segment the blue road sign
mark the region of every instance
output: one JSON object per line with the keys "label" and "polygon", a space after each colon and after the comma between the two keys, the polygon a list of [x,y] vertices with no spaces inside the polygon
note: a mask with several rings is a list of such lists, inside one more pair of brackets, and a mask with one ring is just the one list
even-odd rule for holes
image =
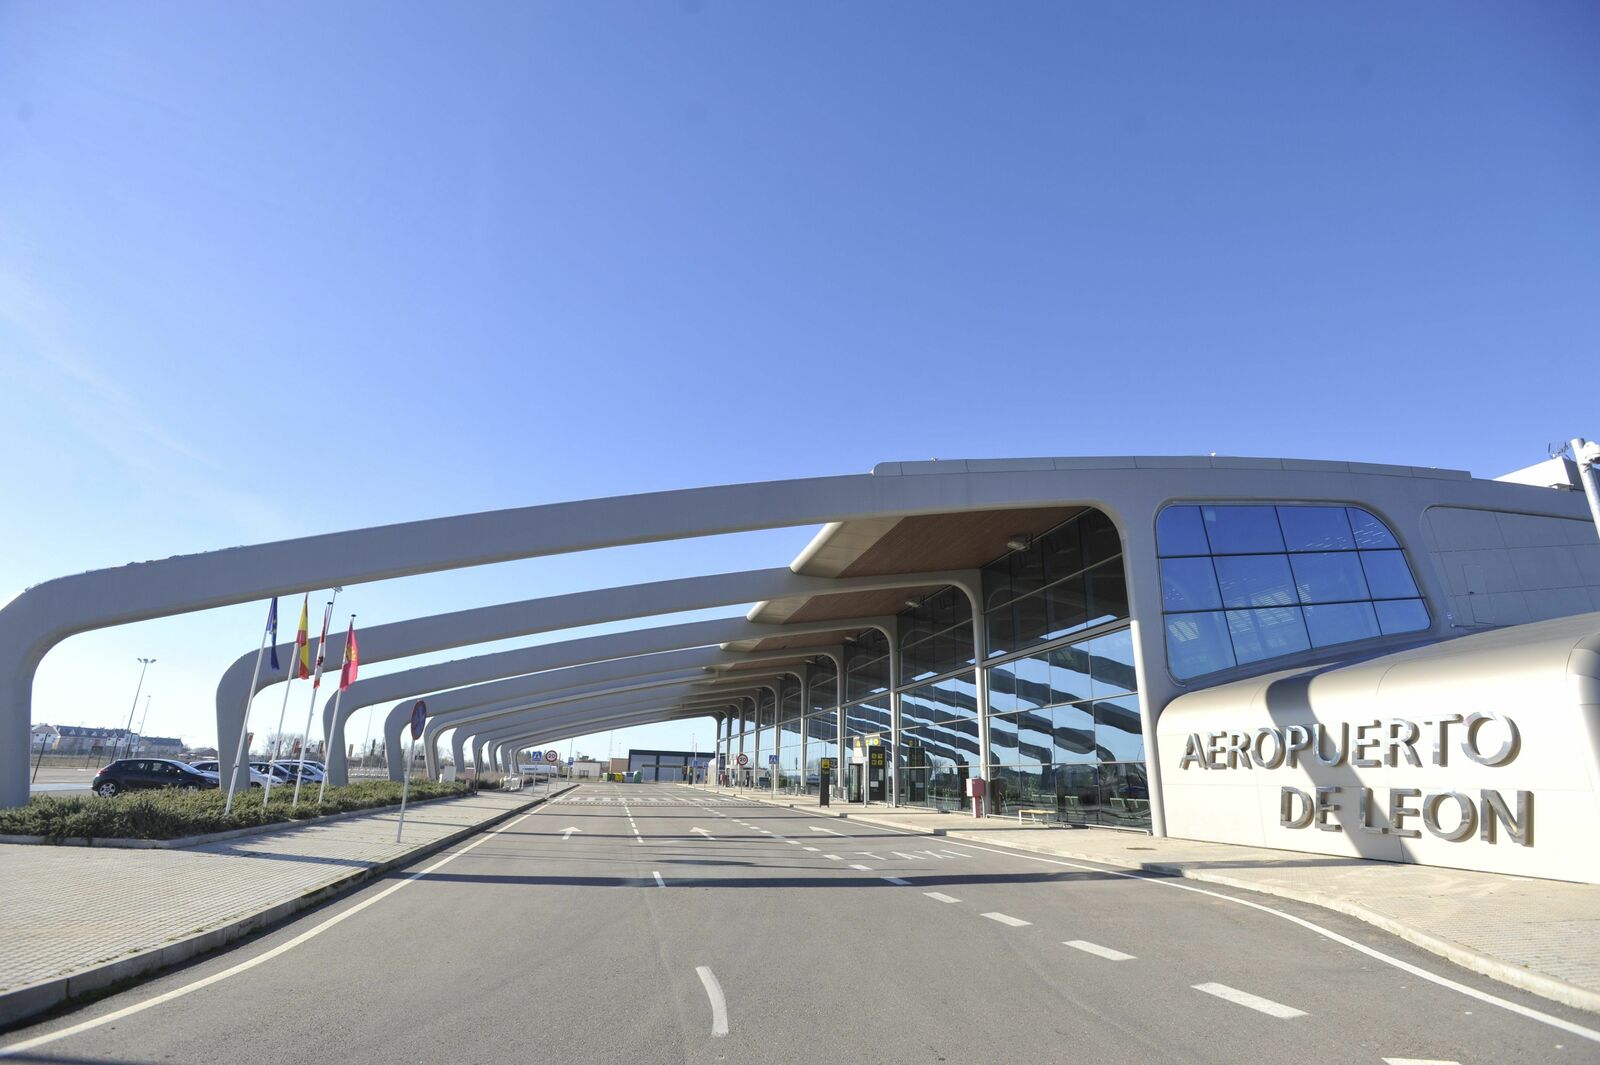
{"label": "blue road sign", "polygon": [[422,735],[426,718],[426,708],[425,701],[419,699],[414,705],[411,716],[410,729],[412,740],[419,739]]}
{"label": "blue road sign", "polygon": [[777,765],[779,760],[778,755],[768,755],[768,765]]}

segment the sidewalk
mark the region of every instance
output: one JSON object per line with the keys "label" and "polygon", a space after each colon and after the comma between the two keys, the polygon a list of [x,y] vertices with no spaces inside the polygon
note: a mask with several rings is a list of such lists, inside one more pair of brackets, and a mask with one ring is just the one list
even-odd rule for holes
{"label": "sidewalk", "polygon": [[1176,839],[1161,839],[1109,829],[1067,829],[994,818],[979,821],[968,814],[940,813],[919,808],[835,804],[822,810],[815,796],[768,796],[753,789],[720,789],[726,793],[812,813],[969,841],[995,844],[1052,856],[1182,877],[1310,903],[1350,915],[1484,975],[1571,1006],[1600,1012],[1600,886]]}
{"label": "sidewalk", "polygon": [[547,790],[489,793],[417,804],[407,810],[403,843],[394,842],[399,812],[394,808],[178,849],[132,849],[0,844],[0,1027],[112,983],[165,968],[211,950],[397,866],[446,847],[551,796]]}

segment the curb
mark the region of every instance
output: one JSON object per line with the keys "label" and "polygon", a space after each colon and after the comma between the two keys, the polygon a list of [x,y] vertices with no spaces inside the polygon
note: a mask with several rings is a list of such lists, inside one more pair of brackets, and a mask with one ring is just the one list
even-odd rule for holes
{"label": "curb", "polygon": [[[576,785],[570,785],[508,809],[484,821],[460,829],[387,860],[350,873],[304,895],[260,909],[221,926],[62,977],[41,981],[0,993],[0,1031],[9,1030],[27,1018],[116,983],[160,972],[347,892],[401,866],[423,859],[555,798]],[[369,815],[382,810],[355,812]]]}
{"label": "curb", "polygon": [[1116,859],[1013,842],[997,843],[976,833],[947,828],[915,829],[864,813],[835,812],[804,804],[745,796],[763,804],[803,810],[814,815],[856,820],[919,835],[952,838],[1055,857],[1096,863],[1101,865],[1208,883],[1309,904],[1350,916],[1481,975],[1556,1002],[1582,1010],[1600,1012],[1600,993],[1493,957],[1446,938],[1432,934],[1343,898],[1253,883],[1235,877],[1163,862]]}

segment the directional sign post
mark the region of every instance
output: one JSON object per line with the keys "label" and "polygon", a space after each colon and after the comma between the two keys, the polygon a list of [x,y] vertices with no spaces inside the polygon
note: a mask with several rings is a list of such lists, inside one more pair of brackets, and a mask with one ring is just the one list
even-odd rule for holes
{"label": "directional sign post", "polygon": [[738,787],[743,788],[745,785],[745,778],[743,772],[744,768],[749,765],[749,756],[741,752],[736,756],[735,761],[740,770],[737,782]]}
{"label": "directional sign post", "polygon": [[419,699],[413,706],[410,723],[411,741],[409,746],[402,787],[402,799],[396,837],[397,844],[401,841],[410,779],[414,758],[416,741],[423,733],[427,713],[425,701]]}

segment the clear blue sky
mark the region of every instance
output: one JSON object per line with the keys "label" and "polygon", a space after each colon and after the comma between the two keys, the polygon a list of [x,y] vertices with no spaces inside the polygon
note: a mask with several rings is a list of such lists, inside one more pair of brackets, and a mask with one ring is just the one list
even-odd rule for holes
{"label": "clear blue sky", "polygon": [[[1590,3],[1105,4],[854,3],[90,4],[0,1],[0,598],[65,571],[430,515],[690,485],[857,471],[888,459],[1036,454],[1225,452],[1458,466],[1489,476],[1541,459],[1546,440],[1600,433],[1600,7]],[[140,654],[154,655],[150,732],[209,739],[217,673],[260,634],[255,605],[75,637],[47,658],[36,685],[36,720],[112,724],[125,715]],[[364,623],[641,579],[787,562],[812,529],[526,563],[349,589],[340,601]],[[683,726],[631,736],[640,745],[687,742]],[[263,695],[254,725],[269,728],[277,703]]]}

